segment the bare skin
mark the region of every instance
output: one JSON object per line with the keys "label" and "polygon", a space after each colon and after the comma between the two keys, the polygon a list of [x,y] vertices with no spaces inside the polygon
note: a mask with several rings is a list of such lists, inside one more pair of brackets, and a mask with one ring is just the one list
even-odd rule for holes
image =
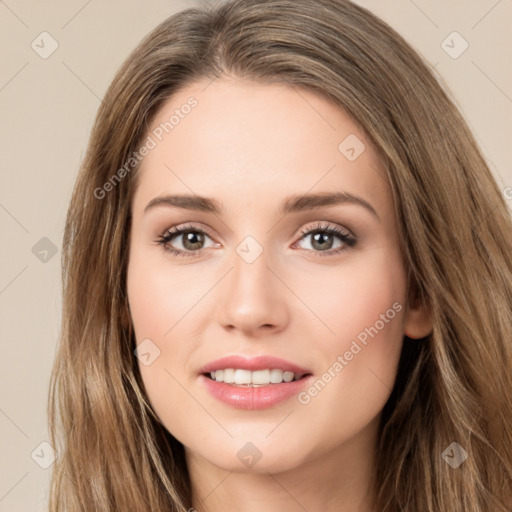
{"label": "bare skin", "polygon": [[[369,512],[379,417],[394,384],[404,334],[418,339],[432,330],[428,312],[406,304],[407,286],[390,189],[377,155],[362,131],[343,111],[313,92],[276,84],[262,84],[222,77],[209,84],[205,80],[187,86],[167,101],[149,127],[148,135],[193,96],[198,103],[144,158],[134,199],[128,271],[128,296],[137,344],[148,338],[161,354],[149,365],[138,363],[150,402],[164,426],[185,446],[195,509],[200,512],[239,511]],[[199,372],[203,365],[226,355],[273,355],[300,365],[313,374],[301,394],[261,410],[245,410],[223,403],[206,390]],[[356,203],[346,202],[283,214],[278,210],[290,195],[345,192],[364,199],[375,211]],[[160,205],[143,211],[152,199],[167,194],[189,194],[216,199],[222,209],[217,213]],[[173,255],[156,241],[171,228],[190,224],[197,237],[191,241],[178,233],[167,246],[185,253],[184,257]],[[251,466],[240,455],[241,448],[250,446],[261,458]],[[340,143],[352,133],[364,144],[351,151],[357,139],[339,149]],[[353,245],[323,227],[335,228],[357,240]],[[320,222],[324,236],[315,242],[312,234],[301,234],[301,230],[314,231]],[[257,253],[263,250],[250,264],[242,255]],[[325,385],[318,391],[308,391],[320,379]]]}

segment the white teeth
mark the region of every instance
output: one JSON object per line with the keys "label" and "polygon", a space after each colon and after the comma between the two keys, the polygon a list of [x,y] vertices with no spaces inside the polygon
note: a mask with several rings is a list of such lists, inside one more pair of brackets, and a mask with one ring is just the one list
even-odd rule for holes
{"label": "white teeth", "polygon": [[271,384],[278,384],[284,382],[292,382],[296,377],[294,373],[290,371],[285,371],[278,369],[268,369],[253,371],[241,369],[236,369],[231,368],[227,369],[222,369],[210,372],[210,375],[213,380],[230,384],[241,385],[250,385],[259,386]]}
{"label": "white teeth", "polygon": [[287,371],[283,373],[283,380],[286,382],[291,382],[294,378],[294,373],[292,372]]}
{"label": "white teeth", "polygon": [[261,385],[270,383],[270,370],[266,369],[265,370],[253,371],[252,374],[251,383],[253,384],[257,384]]}
{"label": "white teeth", "polygon": [[283,371],[278,369],[272,369],[270,372],[270,382],[273,383],[278,383],[282,382],[283,378]]}
{"label": "white teeth", "polygon": [[235,373],[234,369],[225,369],[224,372],[224,382],[227,383],[234,383],[235,381]]}
{"label": "white teeth", "polygon": [[[234,383],[237,384],[251,384],[251,376],[252,372],[248,370],[238,369],[237,368],[234,372]],[[217,370],[216,373],[216,380],[224,380],[217,377],[219,370]]]}

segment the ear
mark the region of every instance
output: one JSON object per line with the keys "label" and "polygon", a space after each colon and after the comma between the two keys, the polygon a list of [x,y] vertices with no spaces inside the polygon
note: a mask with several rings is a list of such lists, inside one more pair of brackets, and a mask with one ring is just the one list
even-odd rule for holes
{"label": "ear", "polygon": [[421,339],[431,334],[433,327],[432,317],[430,309],[427,305],[416,301],[407,305],[404,321],[404,333],[408,338],[415,339]]}

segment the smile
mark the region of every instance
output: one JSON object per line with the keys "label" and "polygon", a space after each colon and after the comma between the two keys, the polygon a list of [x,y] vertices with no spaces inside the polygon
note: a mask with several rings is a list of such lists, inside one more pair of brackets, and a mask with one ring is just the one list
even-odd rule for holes
{"label": "smile", "polygon": [[299,380],[304,376],[290,371],[284,371],[280,369],[265,369],[253,371],[242,369],[227,368],[210,372],[209,377],[216,382],[221,382],[238,386],[262,386],[272,384],[278,384],[291,382],[295,380]]}
{"label": "smile", "polygon": [[210,362],[199,370],[199,378],[209,395],[221,402],[234,408],[250,410],[259,410],[273,407],[290,399],[302,391],[313,377],[312,373],[306,369],[294,363],[273,356],[265,355],[249,358],[238,355],[233,355]]}

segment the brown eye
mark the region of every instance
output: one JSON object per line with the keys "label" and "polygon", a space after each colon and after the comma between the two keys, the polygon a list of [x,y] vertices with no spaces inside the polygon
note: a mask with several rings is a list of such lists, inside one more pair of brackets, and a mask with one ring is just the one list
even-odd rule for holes
{"label": "brown eye", "polygon": [[168,229],[165,233],[161,235],[157,242],[162,245],[164,249],[175,255],[184,256],[198,256],[201,251],[205,248],[204,246],[206,239],[210,239],[207,233],[200,229],[193,226],[183,226],[181,227]]}
{"label": "brown eye", "polygon": [[190,251],[198,250],[202,248],[202,244],[204,244],[204,237],[205,237],[204,233],[200,232],[196,230],[187,230],[178,234],[172,235],[171,239],[181,236],[182,238],[182,243],[183,247],[187,250],[192,250]]}
{"label": "brown eye", "polygon": [[[322,256],[334,255],[340,252],[356,245],[357,239],[347,231],[347,233],[336,226],[332,226],[328,225],[316,225],[313,229],[305,230],[301,232],[302,237],[301,240],[310,240],[311,249],[307,249],[318,253]],[[336,247],[336,238],[341,242]]]}

